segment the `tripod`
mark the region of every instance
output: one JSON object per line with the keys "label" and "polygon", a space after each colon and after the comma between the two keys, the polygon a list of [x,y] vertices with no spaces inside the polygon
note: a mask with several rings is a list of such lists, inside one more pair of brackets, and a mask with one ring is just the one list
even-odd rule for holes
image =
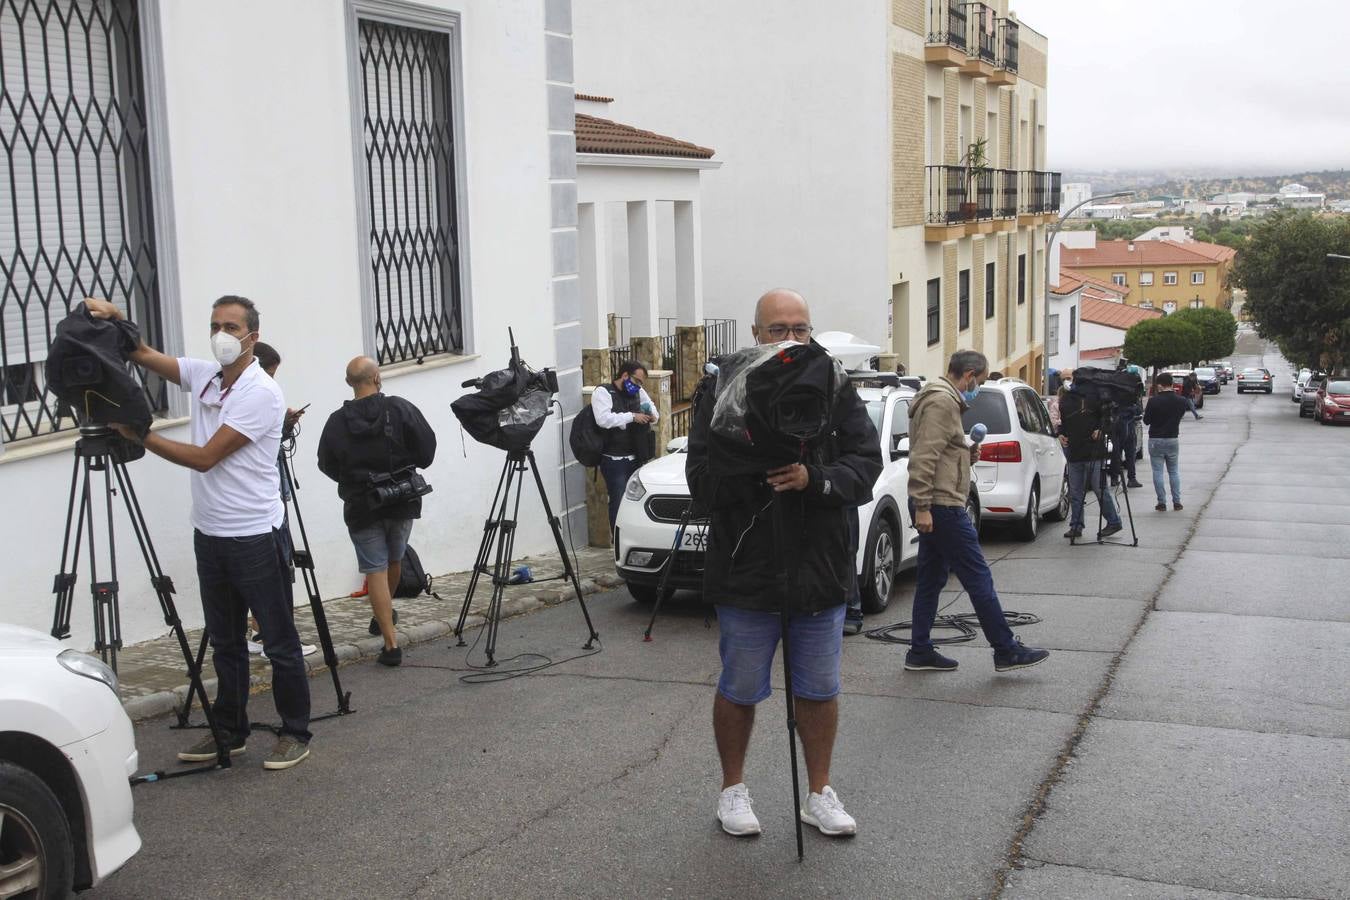
{"label": "tripod", "polygon": [[771,499],[772,509],[771,516],[775,553],[777,557],[775,569],[781,600],[780,621],[787,731],[789,743],[793,791],[793,804],[798,862],[804,858],[799,777],[797,758],[795,702],[793,691],[790,658],[789,599],[793,585],[796,581],[797,567],[794,560],[791,574],[781,558],[786,532],[784,522],[783,497],[775,492]]}
{"label": "tripod", "polygon": [[[670,553],[665,563],[658,583],[657,594],[650,620],[643,637],[644,642],[650,642],[653,628],[661,606],[667,596],[667,590],[670,576],[683,543],[684,537],[694,517],[694,502],[692,497],[682,513],[675,535]],[[707,518],[701,515],[696,526],[699,530],[696,543],[700,551],[705,550],[708,525]]]}
{"label": "tripod", "polygon": [[[107,426],[81,426],[75,454],[60,569],[53,582],[56,601],[51,635],[58,639],[69,638],[73,597],[84,534],[88,534],[96,651],[115,672],[117,668],[117,655],[122,646],[120,624],[119,587],[112,497],[120,491],[165,622],[173,631],[183,655],[189,679],[189,701],[194,694],[199,698],[209,727],[215,732],[213,711],[201,678],[201,662],[194,658],[173,599],[174,589],[171,577],[164,575],[126,465],[125,443]],[[96,472],[102,472],[109,568],[109,580],[99,581],[95,535],[93,484]],[[157,773],[141,780],[158,780],[231,766],[227,745],[218,743],[216,764],[168,773]]]}
{"label": "tripod", "polygon": [[[313,558],[298,499],[298,483],[291,460],[295,439],[294,433],[284,440],[278,454],[278,464],[285,489],[283,493],[287,514],[285,519],[288,537],[292,547],[292,558],[295,568],[300,570],[318,633],[324,659],[329,671],[337,697],[337,710],[331,713],[311,717],[310,722],[323,720],[353,713],[350,704],[351,693],[343,691],[338,670],[338,664],[318,584]],[[176,709],[177,728],[190,728],[189,721],[192,699],[189,694],[181,708]],[[210,635],[204,629],[197,652],[196,663],[199,669],[203,666]],[[295,546],[290,513],[292,509],[300,538],[300,547]],[[249,723],[275,732],[278,728],[266,724]]]}
{"label": "tripod", "polygon": [[[563,564],[563,573],[555,578],[569,580],[581,609],[590,636],[582,649],[591,649],[599,636],[594,628],[583,597],[578,576],[565,546],[558,519],[552,511],[532,450],[509,450],[493,500],[490,518],[485,521],[483,536],[454,633],[458,640],[456,646],[466,646],[462,634],[480,576],[491,575],[493,588],[486,616],[487,641],[485,651],[489,667],[497,665],[495,655],[504,589],[508,585],[521,497],[527,464],[533,478]],[[490,567],[488,563],[490,555],[494,558]]]}
{"label": "tripod", "polygon": [[[1126,469],[1123,460],[1124,448],[1118,447],[1114,441],[1108,443],[1108,457],[1103,460],[1099,470],[1097,492],[1099,497],[1108,497],[1119,498],[1121,502],[1117,506],[1118,511],[1122,511],[1129,523],[1131,535],[1131,541],[1128,545],[1121,541],[1107,539],[1100,537],[1104,522],[1104,503],[1098,502],[1098,537],[1090,543],[1101,545],[1110,544],[1118,546],[1138,546],[1138,537],[1130,503]],[[1108,477],[1117,479],[1118,487],[1108,483]],[[1077,538],[1070,538],[1070,545],[1077,545]]]}

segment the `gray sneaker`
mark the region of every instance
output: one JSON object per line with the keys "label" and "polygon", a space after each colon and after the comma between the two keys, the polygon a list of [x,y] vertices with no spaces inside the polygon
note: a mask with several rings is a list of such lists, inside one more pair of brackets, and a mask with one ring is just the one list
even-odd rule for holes
{"label": "gray sneaker", "polygon": [[[177,754],[178,759],[183,762],[205,762],[217,760],[218,748],[216,737],[208,735],[189,748]],[[232,739],[228,752],[231,757],[244,753],[246,748],[246,739]]]}
{"label": "gray sneaker", "polygon": [[278,740],[272,751],[263,762],[263,768],[269,770],[281,770],[293,767],[307,758],[310,752],[308,744],[288,735],[283,735]]}

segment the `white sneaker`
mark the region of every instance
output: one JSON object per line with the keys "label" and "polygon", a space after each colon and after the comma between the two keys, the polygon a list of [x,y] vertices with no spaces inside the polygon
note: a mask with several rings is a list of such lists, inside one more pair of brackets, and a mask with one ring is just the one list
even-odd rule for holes
{"label": "white sneaker", "polygon": [[848,836],[855,835],[857,831],[856,821],[844,809],[840,800],[834,790],[827,784],[822,792],[809,794],[804,809],[800,811],[801,821],[816,827],[824,834],[830,836]]}
{"label": "white sneaker", "polygon": [[262,655],[264,650],[263,644],[249,640],[251,641],[247,641],[247,648],[250,655]]}
{"label": "white sneaker", "polygon": [[317,645],[302,643],[301,646],[302,652],[302,656],[308,656],[314,654],[317,650]]}
{"label": "white sneaker", "polygon": [[723,790],[719,796],[717,817],[724,831],[735,836],[744,836],[761,834],[761,826],[752,809],[752,802],[748,789],[744,783],[739,783]]}

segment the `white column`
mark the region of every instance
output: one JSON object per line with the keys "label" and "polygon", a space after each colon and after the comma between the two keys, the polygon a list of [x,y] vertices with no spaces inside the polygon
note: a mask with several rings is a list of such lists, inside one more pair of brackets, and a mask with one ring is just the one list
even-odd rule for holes
{"label": "white column", "polygon": [[612,310],[612,294],[610,287],[609,235],[603,203],[583,203],[578,205],[579,254],[579,272],[581,299],[582,346],[586,349],[600,349],[608,346],[608,315]]}
{"label": "white column", "polygon": [[701,245],[701,209],[692,201],[675,201],[674,215],[676,306],[677,324],[685,326],[701,326],[703,319],[703,305]]}
{"label": "white column", "polygon": [[626,202],[628,258],[630,293],[630,337],[660,337],[659,320],[659,290],[657,268],[657,239],[656,202],[652,200]]}

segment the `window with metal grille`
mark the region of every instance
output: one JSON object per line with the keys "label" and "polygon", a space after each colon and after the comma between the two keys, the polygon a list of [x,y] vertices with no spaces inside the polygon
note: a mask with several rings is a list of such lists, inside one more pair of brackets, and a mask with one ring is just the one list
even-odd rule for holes
{"label": "window with metal grille", "polygon": [[358,64],[361,77],[361,104],[369,230],[369,262],[371,269],[375,356],[380,365],[422,359],[433,354],[462,352],[464,346],[459,265],[459,229],[457,224],[450,36],[443,32],[362,19],[358,23]]}
{"label": "window with metal grille", "polygon": [[940,339],[941,297],[941,279],[932,279],[927,281],[926,315],[927,327],[927,342],[930,346],[937,343]]}
{"label": "window with metal grille", "polygon": [[1068,342],[1071,347],[1076,343],[1077,337],[1077,315],[1078,311],[1077,307],[1071,307],[1069,321],[1069,335]]}
{"label": "window with metal grille", "polygon": [[[0,437],[5,443],[74,428],[74,417],[46,388],[44,365],[57,323],[86,296],[108,298],[140,326],[144,340],[153,346],[164,345],[150,183],[150,159],[139,13],[135,0],[4,0],[0,7],[0,193],[7,195],[0,205]],[[155,378],[146,388],[154,409],[166,408],[166,387]]]}
{"label": "window with metal grille", "polygon": [[1024,304],[1026,299],[1026,285],[1027,281],[1026,260],[1026,254],[1019,254],[1017,266],[1017,301],[1018,305]]}
{"label": "window with metal grille", "polygon": [[984,302],[986,319],[993,318],[995,314],[995,262],[990,262],[985,264],[985,276],[984,289],[985,293]]}
{"label": "window with metal grille", "polygon": [[959,272],[958,277],[958,330],[967,330],[970,326],[970,270],[966,269]]}

